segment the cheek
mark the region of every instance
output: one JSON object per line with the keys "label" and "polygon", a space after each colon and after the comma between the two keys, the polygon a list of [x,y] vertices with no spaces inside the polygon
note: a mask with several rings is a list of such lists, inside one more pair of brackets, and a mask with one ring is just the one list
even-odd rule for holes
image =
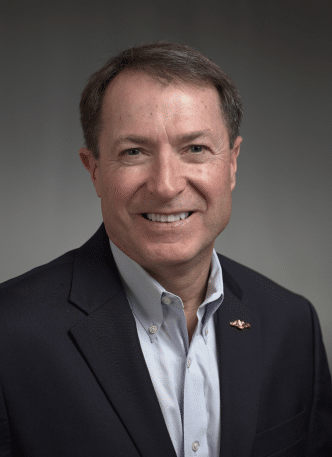
{"label": "cheek", "polygon": [[211,169],[208,177],[205,181],[207,185],[206,190],[208,197],[209,195],[210,203],[218,205],[228,197],[231,191],[230,175],[226,167],[219,167],[215,166],[215,167]]}
{"label": "cheek", "polygon": [[133,196],[139,187],[139,182],[138,178],[137,173],[131,173],[130,170],[118,170],[115,172],[111,172],[105,175],[103,181],[103,196],[105,203],[111,207],[109,208],[116,208],[117,210],[121,210],[121,207],[125,207],[128,202],[133,198]]}

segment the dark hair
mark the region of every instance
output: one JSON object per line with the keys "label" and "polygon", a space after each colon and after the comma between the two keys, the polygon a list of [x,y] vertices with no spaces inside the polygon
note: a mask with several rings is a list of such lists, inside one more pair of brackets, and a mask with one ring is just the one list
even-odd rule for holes
{"label": "dark hair", "polygon": [[166,84],[182,82],[200,85],[213,85],[219,93],[221,110],[229,135],[230,148],[232,148],[235,140],[238,135],[242,114],[242,101],[238,90],[232,81],[217,65],[194,49],[183,44],[158,41],[158,42],[132,47],[112,58],[99,70],[91,76],[82,94],[80,104],[81,122],[87,147],[97,160],[99,156],[98,140],[101,128],[101,111],[104,94],[107,87],[111,80],[122,71],[126,70],[143,71],[155,79]]}

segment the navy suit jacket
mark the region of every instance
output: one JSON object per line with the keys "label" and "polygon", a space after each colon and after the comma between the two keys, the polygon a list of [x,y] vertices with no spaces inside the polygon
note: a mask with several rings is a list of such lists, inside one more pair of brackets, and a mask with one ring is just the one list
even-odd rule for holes
{"label": "navy suit jacket", "polygon": [[[134,319],[119,277],[103,223],[93,237],[81,247],[65,254],[49,263],[2,284],[0,290],[0,457],[176,457],[141,349]],[[317,315],[313,307],[306,299],[287,290],[261,275],[223,256],[218,254],[223,271],[225,299],[215,315],[216,336],[219,359],[221,428],[220,457],[245,457],[332,456],[332,409],[331,380]],[[228,324],[238,318],[251,324],[251,328],[240,331]]]}

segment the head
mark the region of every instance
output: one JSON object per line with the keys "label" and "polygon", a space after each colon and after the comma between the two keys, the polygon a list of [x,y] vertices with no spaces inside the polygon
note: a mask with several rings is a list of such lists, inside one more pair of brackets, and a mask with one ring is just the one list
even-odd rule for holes
{"label": "head", "polygon": [[132,70],[141,71],[149,75],[154,79],[169,84],[180,81],[184,83],[202,85],[213,85],[218,93],[221,113],[229,135],[230,149],[234,144],[235,140],[239,135],[239,131],[242,115],[242,103],[240,95],[236,87],[232,81],[217,65],[194,49],[183,44],[163,42],[157,42],[127,49],[117,56],[112,58],[99,70],[91,76],[81,96],[80,109],[81,120],[86,146],[93,154],[97,160],[99,153],[99,136],[102,126],[101,112],[105,93],[108,86],[115,77],[126,70]]}
{"label": "head", "polygon": [[[231,212],[231,193],[235,186],[235,177],[240,146],[239,126],[242,112],[240,96],[232,81],[212,62],[187,46],[169,43],[155,43],[127,50],[114,58],[90,78],[81,98],[81,119],[87,146],[80,149],[81,160],[90,173],[97,194],[100,198],[105,227],[109,237],[122,251],[149,271],[159,268],[194,263],[211,256],[215,238],[226,228]],[[175,222],[155,221],[155,215],[175,215]]]}

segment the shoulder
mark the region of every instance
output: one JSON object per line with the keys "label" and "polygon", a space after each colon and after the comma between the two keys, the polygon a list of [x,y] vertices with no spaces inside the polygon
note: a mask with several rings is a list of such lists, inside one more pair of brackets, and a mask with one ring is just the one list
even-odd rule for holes
{"label": "shoulder", "polygon": [[259,311],[261,315],[265,314],[269,316],[274,315],[275,317],[282,316],[301,316],[302,318],[306,315],[311,320],[315,311],[311,303],[304,297],[284,287],[260,273],[223,255],[217,254],[221,265],[224,282],[239,296],[251,307]]}
{"label": "shoulder", "polygon": [[44,306],[48,303],[55,301],[64,300],[64,296],[68,298],[68,292],[70,288],[73,261],[77,250],[76,249],[66,253],[55,259],[43,265],[37,267],[25,273],[0,284],[0,315],[2,319],[11,315],[16,316],[21,315],[23,310],[31,312],[34,308],[38,312],[40,306]]}
{"label": "shoulder", "polygon": [[8,368],[15,358],[31,360],[34,351],[42,351],[46,346],[55,342],[57,347],[66,346],[68,332],[83,316],[82,311],[70,303],[69,299],[72,281],[73,263],[76,249],[68,252],[46,264],[33,269],[0,285],[0,372]]}
{"label": "shoulder", "polygon": [[0,297],[4,294],[9,293],[12,291],[27,287],[30,285],[34,285],[39,282],[49,279],[53,281],[54,279],[63,273],[65,274],[68,270],[73,262],[74,257],[77,250],[76,248],[47,263],[34,268],[18,276],[8,280],[0,284]]}

